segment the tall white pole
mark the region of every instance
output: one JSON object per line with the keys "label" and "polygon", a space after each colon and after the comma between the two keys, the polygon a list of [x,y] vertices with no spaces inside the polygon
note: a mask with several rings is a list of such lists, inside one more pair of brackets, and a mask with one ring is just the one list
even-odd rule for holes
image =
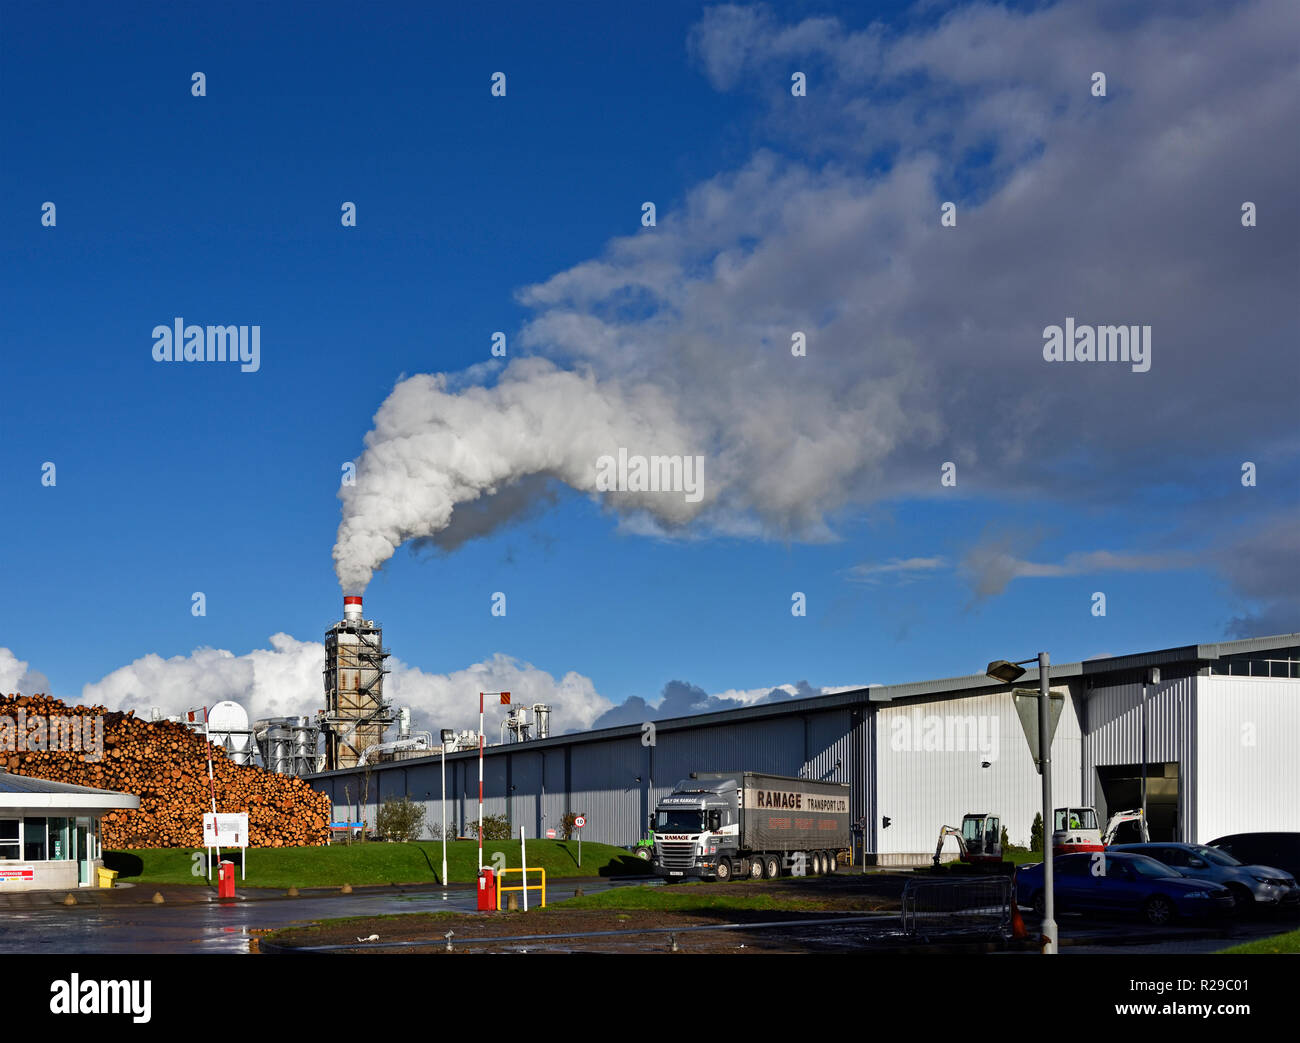
{"label": "tall white pole", "polygon": [[483,833],[483,801],[484,725],[484,693],[480,691],[479,765],[478,796],[478,873],[481,878],[483,867],[482,849]]}
{"label": "tall white pole", "polygon": [[207,763],[211,794],[211,809],[214,816],[217,812],[215,793],[215,785],[211,752],[211,744],[209,728],[208,709],[205,705],[204,715],[205,741],[208,743],[207,748]]}
{"label": "tall white pole", "polygon": [[527,867],[526,854],[525,827],[521,824],[520,828],[521,850],[521,867],[523,903],[524,912],[528,911]]}
{"label": "tall white pole", "polygon": [[[207,763],[210,786],[212,814],[215,816],[217,810],[215,794],[215,784],[211,751],[212,750],[210,737],[208,708],[204,705],[204,731],[207,753]],[[211,879],[211,857],[209,854],[208,863],[208,878]],[[215,850],[217,859],[220,862],[220,847]],[[216,827],[214,821],[214,833]]]}
{"label": "tall white pole", "polygon": [[447,829],[446,814],[445,756],[446,745],[443,741],[441,748],[442,752],[441,761],[441,783],[442,827],[441,831],[442,843],[442,886],[446,888],[448,881],[447,856],[447,842],[446,833]]}

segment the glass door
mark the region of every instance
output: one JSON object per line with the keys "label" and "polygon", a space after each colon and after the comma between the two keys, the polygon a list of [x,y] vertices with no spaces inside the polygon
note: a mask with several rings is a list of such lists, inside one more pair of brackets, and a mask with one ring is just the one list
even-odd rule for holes
{"label": "glass door", "polygon": [[75,845],[74,856],[78,861],[78,876],[79,884],[84,886],[91,885],[91,863],[87,825],[83,824],[83,820],[77,820],[75,831]]}

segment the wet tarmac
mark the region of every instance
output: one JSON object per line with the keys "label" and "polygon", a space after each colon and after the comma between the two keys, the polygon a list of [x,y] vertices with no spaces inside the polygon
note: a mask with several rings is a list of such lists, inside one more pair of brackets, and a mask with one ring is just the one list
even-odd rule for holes
{"label": "wet tarmac", "polygon": [[[347,895],[318,893],[295,898],[282,897],[266,898],[249,891],[245,899],[220,901],[200,888],[198,900],[171,901],[161,905],[145,904],[154,889],[140,887],[128,898],[114,891],[113,901],[93,902],[85,893],[77,906],[56,905],[51,895],[31,896],[31,902],[8,902],[0,914],[0,953],[55,954],[249,953],[251,941],[262,931],[325,918],[447,911],[474,911],[477,891],[468,887],[429,890],[381,888]],[[589,895],[615,887],[647,882],[643,880],[586,879],[557,882],[548,887],[548,903],[571,897],[578,885]]]}

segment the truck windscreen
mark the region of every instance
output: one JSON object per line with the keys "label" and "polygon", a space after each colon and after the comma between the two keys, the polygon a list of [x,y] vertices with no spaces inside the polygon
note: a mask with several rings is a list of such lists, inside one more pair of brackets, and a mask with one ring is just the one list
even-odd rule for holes
{"label": "truck windscreen", "polygon": [[672,833],[676,832],[687,833],[698,833],[702,831],[702,813],[698,811],[679,809],[658,810],[656,814],[655,827],[656,832]]}

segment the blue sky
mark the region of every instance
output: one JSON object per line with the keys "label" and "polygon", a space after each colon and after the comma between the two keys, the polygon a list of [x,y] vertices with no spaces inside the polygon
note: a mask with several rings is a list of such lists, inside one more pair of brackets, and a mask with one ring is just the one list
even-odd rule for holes
{"label": "blue sky", "polygon": [[[514,412],[497,393],[515,388],[525,414],[542,393],[534,376],[490,363],[491,332],[507,332],[510,366],[529,358],[593,377],[594,395],[621,414],[649,388],[667,403],[642,419],[669,446],[684,431],[720,475],[700,515],[599,496],[564,477],[589,441],[555,449],[553,467],[502,466],[550,491],[529,510],[448,551],[406,542],[369,583],[366,602],[406,672],[405,695],[435,727],[498,675],[528,685],[584,725],[632,695],[652,701],[674,679],[712,693],[900,681],[977,672],[988,659],[1047,651],[1058,661],[1296,628],[1296,172],[1294,63],[1267,38],[1296,30],[1286,5],[1159,7],[1146,17],[1086,6],[874,8],[870,22],[856,5],[563,7],[284,5],[66,7],[8,3],[0,14],[5,399],[0,625],[11,685],[36,670],[55,694],[177,709],[223,697],[309,711],[320,701],[311,648],[341,608],[333,561],[341,464],[360,458],[375,414],[402,378],[478,368],[451,387],[484,389],[481,439],[509,458]],[[1041,328],[1070,314],[1082,321],[1153,324],[1153,369],[1053,367],[1041,359]],[[152,328],[185,321],[261,325],[261,369],[153,361]],[[1205,95],[1175,92],[1179,55],[1201,57],[1215,38],[1224,46]],[[234,668],[280,632],[304,643],[289,667]],[[782,343],[796,323],[811,330],[812,352],[792,367]],[[1090,97],[1086,73],[1112,69],[1107,98]],[[942,200],[958,202],[958,228],[937,230]],[[790,97],[790,69],[808,71],[808,97]],[[1258,204],[1260,226],[1240,228],[1240,200]],[[230,653],[216,667],[195,665],[201,647]],[[368,487],[388,496],[394,476],[372,469]],[[939,485],[943,462],[957,462],[957,487]],[[357,203],[357,227],[340,226],[342,202]],[[1240,485],[1242,461],[1258,464],[1258,485]],[[644,200],[656,202],[658,226],[641,227]],[[496,70],[507,73],[506,98],[488,90]],[[490,614],[493,592],[507,593],[507,616]],[[791,616],[794,591],[807,594],[807,617]],[[193,71],[206,73],[206,97],[191,96]],[[40,223],[45,200],[57,204],[55,228]]]}

